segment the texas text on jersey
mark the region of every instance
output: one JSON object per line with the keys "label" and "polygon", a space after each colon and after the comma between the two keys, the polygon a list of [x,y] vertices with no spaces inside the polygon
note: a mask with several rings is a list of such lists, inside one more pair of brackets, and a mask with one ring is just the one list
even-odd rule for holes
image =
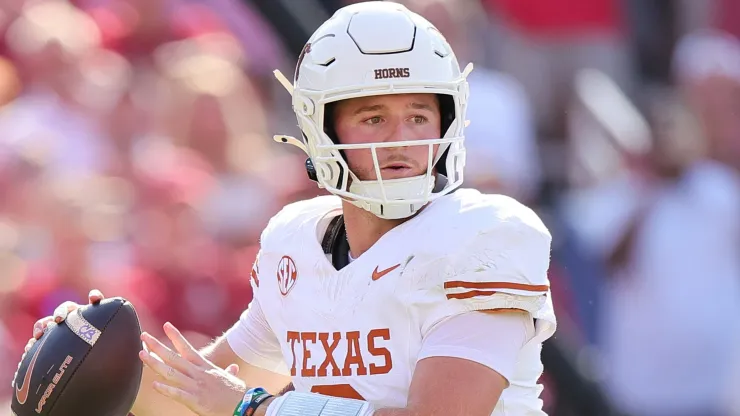
{"label": "texas text on jersey", "polygon": [[[534,212],[510,198],[499,195],[486,195],[470,189],[460,189],[431,203],[415,217],[390,231],[366,252],[341,270],[337,270],[322,250],[321,239],[332,218],[342,213],[340,199],[334,196],[323,196],[289,205],[274,217],[262,235],[262,247],[252,274],[255,301],[230,333],[230,345],[246,362],[291,376],[296,390],[366,400],[377,408],[405,406],[416,362],[430,355],[455,356],[490,365],[485,355],[462,351],[423,351],[424,340],[440,322],[470,311],[502,309],[521,309],[532,315],[535,324],[530,339],[511,368],[493,368],[507,378],[509,385],[503,393],[493,414],[525,415],[541,415],[540,386],[536,383],[542,371],[540,356],[541,343],[552,335],[556,326],[547,277],[551,236]],[[264,320],[262,332],[255,334],[255,320]],[[257,347],[244,338],[261,338]]]}

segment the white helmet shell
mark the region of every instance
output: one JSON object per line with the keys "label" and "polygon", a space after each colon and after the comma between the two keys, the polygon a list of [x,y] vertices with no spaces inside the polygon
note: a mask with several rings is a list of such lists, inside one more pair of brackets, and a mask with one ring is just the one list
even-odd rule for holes
{"label": "white helmet shell", "polygon": [[[465,161],[464,135],[465,115],[469,92],[466,76],[473,69],[471,64],[462,72],[455,56],[442,34],[427,20],[398,3],[374,1],[355,4],[340,9],[313,34],[300,54],[292,87],[283,77],[281,81],[292,93],[294,110],[305,141],[290,140],[305,150],[314,165],[319,186],[382,218],[395,219],[409,217],[430,201],[452,191],[462,184]],[[345,145],[335,142],[324,130],[327,103],[359,97],[404,93],[426,93],[450,96],[452,105],[451,122],[443,137],[436,139]],[[387,180],[381,178],[376,148],[402,146],[426,146],[429,150],[429,165],[426,173],[417,177]],[[372,153],[378,180],[362,182],[349,168],[340,151],[349,149],[368,149]],[[447,177],[446,185],[435,188],[436,175],[434,168],[438,164]],[[285,143],[289,138],[278,136]],[[435,145],[439,145],[438,151],[434,154]]]}

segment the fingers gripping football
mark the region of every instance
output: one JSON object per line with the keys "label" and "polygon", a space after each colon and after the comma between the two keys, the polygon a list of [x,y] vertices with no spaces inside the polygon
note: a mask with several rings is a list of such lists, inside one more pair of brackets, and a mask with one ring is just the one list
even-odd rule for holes
{"label": "fingers gripping football", "polygon": [[[67,301],[58,306],[54,311],[53,316],[42,318],[35,323],[33,330],[33,340],[39,340],[47,328],[55,323],[58,324],[65,320],[69,313],[81,307],[76,302]],[[104,299],[103,295],[98,289],[94,289],[89,292],[88,299],[90,304],[94,304],[99,302]]]}
{"label": "fingers gripping football", "polygon": [[[33,329],[32,337],[27,343],[24,348],[24,352],[18,364],[19,369],[29,350],[32,348],[36,341],[40,339],[46,331],[49,328],[64,321],[67,317],[69,313],[77,309],[82,306],[74,302],[68,301],[58,306],[54,311],[52,316],[45,317],[35,322]],[[101,291],[94,289],[88,293],[88,299],[90,304],[95,304],[103,300],[104,296]],[[11,387],[15,388],[14,384],[17,377],[17,370],[11,383]]]}

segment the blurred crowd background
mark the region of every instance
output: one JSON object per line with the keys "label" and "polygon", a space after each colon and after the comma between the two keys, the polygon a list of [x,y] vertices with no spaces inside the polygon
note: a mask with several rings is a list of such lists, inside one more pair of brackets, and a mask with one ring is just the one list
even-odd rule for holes
{"label": "blurred crowd background", "polygon": [[[473,61],[468,137],[467,185],[513,196],[537,209],[554,234],[551,279],[561,329],[545,350],[545,403],[552,415],[718,416],[740,415],[740,26],[740,0],[402,0],[437,25],[464,64]],[[284,204],[322,193],[306,176],[303,155],[271,141],[273,133],[298,134],[288,95],[271,75],[275,67],[291,75],[299,52],[311,32],[345,0],[0,0],[0,403],[10,399],[10,381],[36,318],[48,315],[64,300],[84,302],[91,287],[111,296],[125,296],[136,304],[146,329],[155,332],[166,320],[183,329],[200,346],[230,326],[250,301],[249,273],[262,227]]]}

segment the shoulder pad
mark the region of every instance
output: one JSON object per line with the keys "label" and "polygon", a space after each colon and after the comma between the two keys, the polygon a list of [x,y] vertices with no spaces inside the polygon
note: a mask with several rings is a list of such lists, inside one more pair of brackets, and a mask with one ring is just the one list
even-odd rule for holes
{"label": "shoulder pad", "polygon": [[446,260],[448,265],[444,274],[446,287],[479,289],[504,290],[523,295],[545,293],[548,289],[547,271],[549,266],[551,243],[551,236],[547,228],[535,212],[512,198],[500,195],[487,195],[480,194],[479,198],[463,198],[460,202],[460,210],[458,215],[461,231],[457,247],[450,250]]}
{"label": "shoulder pad", "polygon": [[[419,289],[437,298],[439,303],[430,322],[439,322],[444,317],[468,311],[507,309],[517,309],[526,311],[540,321],[537,325],[538,340],[548,337],[554,332],[556,324],[549,287],[548,271],[550,262],[551,234],[535,212],[510,197],[498,195],[482,195],[478,191],[466,191],[436,208],[440,211],[436,223],[448,217],[453,226],[437,226],[443,231],[436,237],[445,251],[436,258],[419,268],[415,274],[421,280]],[[438,239],[445,233],[453,237]]]}
{"label": "shoulder pad", "polygon": [[330,195],[304,200],[289,204],[272,217],[263,231],[260,238],[261,246],[264,247],[277,239],[281,240],[285,237],[289,237],[291,233],[287,231],[295,231],[299,226],[311,221],[317,220],[332,210],[341,208],[341,201],[337,196]]}
{"label": "shoulder pad", "polygon": [[548,271],[550,258],[551,238],[549,231],[534,211],[511,198],[499,195],[484,195],[476,191],[464,190],[459,195],[434,208],[433,214],[436,231],[431,233],[436,241],[438,256],[424,266],[424,272],[416,274],[420,279],[427,280],[422,286],[440,286],[444,288],[448,299],[471,299],[495,292],[523,296],[537,296],[546,294],[549,289]]}

